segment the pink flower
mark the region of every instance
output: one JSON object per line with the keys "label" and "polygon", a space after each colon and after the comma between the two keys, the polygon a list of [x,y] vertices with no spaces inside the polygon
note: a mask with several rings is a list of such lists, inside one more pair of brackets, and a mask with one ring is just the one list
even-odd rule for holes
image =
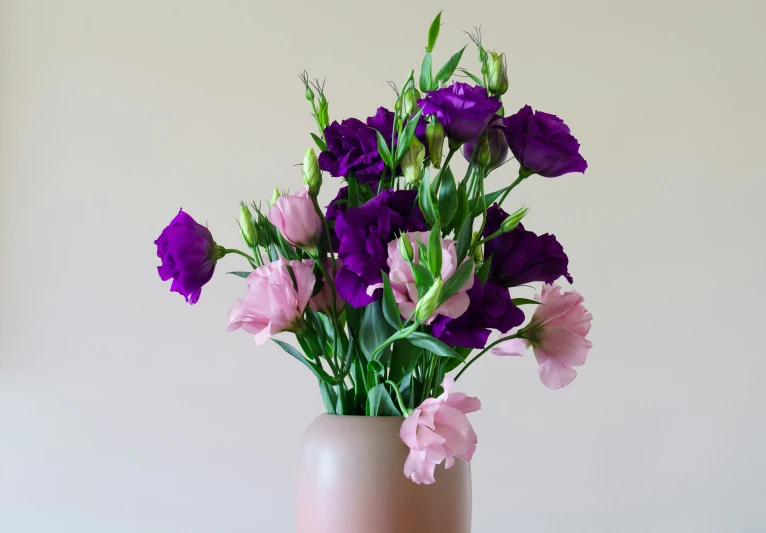
{"label": "pink flower", "polygon": [[315,249],[317,239],[322,227],[322,221],[316,211],[308,190],[308,186],[295,193],[279,196],[270,209],[268,215],[269,220],[291,244],[306,249]]}
{"label": "pink flower", "polygon": [[[332,293],[330,285],[327,281],[323,279],[324,284],[318,293],[310,300],[309,305],[314,311],[321,312],[329,315],[332,311]],[[333,269],[333,261],[329,258],[324,258],[323,263],[327,271],[332,276],[334,284],[336,273]],[[336,291],[336,310],[339,315],[345,304],[345,299]],[[335,268],[340,269],[344,263],[339,258],[335,258]]]}
{"label": "pink flower", "polygon": [[585,338],[590,329],[592,316],[583,305],[584,298],[574,290],[561,294],[561,286],[545,284],[536,299],[542,304],[537,307],[529,324],[519,332],[525,337],[503,342],[492,349],[493,354],[521,356],[531,344],[538,362],[539,375],[543,384],[554,390],[564,387],[571,383],[578,374],[573,367],[584,365],[592,343]]}
{"label": "pink flower", "polygon": [[[388,255],[387,264],[390,269],[389,275],[393,292],[401,315],[408,319],[414,311],[419,298],[412,269],[400,252],[400,243],[399,238],[388,242]],[[440,306],[424,323],[431,324],[438,314],[453,318],[457,318],[467,311],[470,301],[466,291],[472,287],[475,278],[471,274],[458,292]],[[442,259],[441,279],[445,282],[454,274],[458,267],[455,240],[441,238]],[[414,254],[413,262],[418,262],[419,252],[418,241],[428,244],[429,232],[410,232],[403,235],[411,241]],[[384,284],[380,283],[370,286],[366,292],[370,295],[378,288],[382,288]]]}
{"label": "pink flower", "polygon": [[[299,332],[303,321],[302,316],[311,296],[315,283],[313,271],[313,262],[288,261],[281,259],[259,267],[247,277],[248,291],[229,312],[229,332],[241,328],[253,335],[257,345],[262,345],[274,335],[284,331]],[[293,277],[288,270],[288,264],[292,268]]]}
{"label": "pink flower", "polygon": [[404,420],[400,430],[400,438],[411,450],[404,466],[404,475],[418,484],[431,484],[435,482],[434,473],[436,465],[445,462],[445,468],[449,470],[454,464],[456,456],[470,462],[477,445],[477,437],[465,414],[481,409],[481,404],[478,398],[470,397],[463,393],[449,393],[454,384],[454,378],[445,377],[442,386],[445,392],[438,398],[428,398]]}

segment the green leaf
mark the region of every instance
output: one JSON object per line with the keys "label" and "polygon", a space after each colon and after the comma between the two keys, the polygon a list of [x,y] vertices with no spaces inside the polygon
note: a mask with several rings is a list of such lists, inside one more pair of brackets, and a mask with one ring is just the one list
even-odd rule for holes
{"label": "green leaf", "polygon": [[485,195],[485,202],[482,204],[481,199],[477,199],[472,206],[472,212],[474,216],[477,216],[484,211],[483,210],[484,204],[488,207],[492,205],[505,191],[507,189],[502,189]]}
{"label": "green leaf", "polygon": [[[360,326],[359,339],[360,346],[365,356],[369,360],[374,351],[388,339],[392,334],[393,330],[384,317],[382,307],[382,302],[375,301],[365,307],[362,321]],[[379,354],[378,358],[384,361],[389,352],[388,348]]]}
{"label": "green leaf", "polygon": [[455,272],[445,283],[442,289],[440,300],[440,305],[456,294],[473,273],[474,267],[474,263],[472,259],[468,258],[458,268]]}
{"label": "green leaf", "polygon": [[428,35],[427,47],[426,49],[428,53],[432,52],[435,46],[440,30],[440,24],[441,16],[442,12],[440,11],[432,22],[429,28]]}
{"label": "green leaf", "polygon": [[413,273],[419,297],[425,295],[434,283],[434,277],[430,270],[424,266],[418,263],[413,263],[412,266]]}
{"label": "green leaf", "polygon": [[311,135],[316,144],[321,151],[326,151],[327,147],[325,142],[322,138],[318,136],[313,133],[311,133]]}
{"label": "green leaf", "polygon": [[319,380],[320,393],[327,412],[329,414],[336,414],[337,395],[332,387],[326,383],[321,380]]}
{"label": "green leaf", "polygon": [[479,269],[476,273],[483,286],[485,284],[489,274],[491,266],[493,256],[491,256],[487,258],[486,257],[483,263]]}
{"label": "green leaf", "polygon": [[400,382],[405,376],[413,371],[417,365],[418,361],[423,353],[423,349],[414,345],[405,339],[394,342],[390,363],[389,378],[395,382]]}
{"label": "green leaf", "polygon": [[360,206],[359,199],[359,186],[358,182],[352,173],[347,177],[348,191],[348,208]]}
{"label": "green leaf", "polygon": [[400,412],[395,405],[385,385],[381,383],[370,389],[368,393],[366,408],[366,416],[401,416]]}
{"label": "green leaf", "polygon": [[346,391],[341,387],[339,387],[338,392],[336,406],[336,413],[339,415],[346,415],[351,414],[348,409],[347,405],[348,399],[346,396]]}
{"label": "green leaf", "polygon": [[457,68],[461,58],[466,46],[464,46],[460,51],[453,55],[450,59],[438,72],[434,80],[434,84],[442,83],[446,83],[450,78],[453,74]]}
{"label": "green leaf", "polygon": [[323,369],[317,367],[309,361],[299,352],[289,344],[273,338],[271,339],[282,348],[286,352],[302,363],[313,372],[316,377],[330,385],[334,384],[336,380],[325,372]]}
{"label": "green leaf", "polygon": [[427,333],[421,332],[414,332],[407,337],[408,341],[415,345],[431,352],[438,356],[451,358],[455,358],[464,362],[464,358],[444,343]]}
{"label": "green leaf", "polygon": [[227,274],[229,274],[237,276],[243,278],[248,278],[248,277],[252,272],[237,271],[233,271],[231,272],[227,272]]}
{"label": "green leaf", "polygon": [[419,83],[421,92],[427,92],[431,90],[432,76],[432,56],[430,52],[427,52],[422,63]]}
{"label": "green leaf", "polygon": [[[447,359],[445,366],[445,373],[448,373],[458,367],[458,366],[463,363],[459,360],[453,359]],[[469,348],[459,347],[455,347],[455,351],[462,357],[466,360],[468,356],[473,350]]]}
{"label": "green leaf", "polygon": [[452,221],[457,211],[458,199],[456,192],[456,184],[454,176],[450,168],[448,167],[442,170],[441,177],[441,183],[438,196],[439,200],[438,205],[441,226],[447,229]]}
{"label": "green leaf", "polygon": [[479,86],[483,86],[483,80],[474,75],[467,70],[463,68],[458,69],[466,75]]}
{"label": "green leaf", "polygon": [[426,173],[423,177],[419,188],[418,199],[419,205],[426,221],[429,226],[432,226],[438,222],[438,215],[436,210],[431,192],[428,174]]}
{"label": "green leaf", "polygon": [[383,285],[383,312],[384,316],[390,325],[397,330],[402,328],[401,316],[393,292],[388,274],[382,271]]}
{"label": "green leaf", "polygon": [[435,224],[432,229],[429,236],[428,253],[428,265],[430,270],[434,277],[439,277],[441,274],[442,262],[441,231],[439,225]]}
{"label": "green leaf", "polygon": [[531,304],[536,305],[540,305],[540,302],[537,301],[532,299],[520,298],[513,298],[512,301],[515,306],[525,305],[529,305]]}
{"label": "green leaf", "polygon": [[376,129],[375,130],[377,137],[377,143],[379,154],[383,160],[386,166],[390,167],[394,166],[391,163],[391,154],[389,148],[386,143],[386,141],[381,132]]}
{"label": "green leaf", "polygon": [[457,237],[456,247],[457,259],[458,262],[462,262],[467,255],[467,251],[472,239],[472,232],[473,220],[469,217],[463,224]]}
{"label": "green leaf", "polygon": [[422,113],[422,108],[414,116],[409,119],[402,133],[398,139],[396,153],[395,164],[399,163],[409,148],[421,115]]}

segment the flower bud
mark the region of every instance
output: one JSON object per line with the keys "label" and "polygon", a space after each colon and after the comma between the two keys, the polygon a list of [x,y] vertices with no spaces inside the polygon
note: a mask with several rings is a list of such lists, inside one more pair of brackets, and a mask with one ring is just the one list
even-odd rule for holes
{"label": "flower bud", "polygon": [[431,163],[435,168],[440,169],[441,165],[443,147],[445,135],[444,129],[441,123],[436,120],[428,125],[426,131],[426,139]]}
{"label": "flower bud", "polygon": [[500,231],[507,233],[514,230],[519,224],[530,209],[526,207],[523,207],[511,214],[501,223],[500,227]]}
{"label": "flower bud", "polygon": [[248,207],[245,203],[241,202],[239,225],[242,237],[245,242],[250,248],[254,247],[257,242],[257,229],[254,223],[252,215]]}
{"label": "flower bud", "polygon": [[324,92],[320,92],[319,99],[319,106],[317,110],[318,116],[319,121],[323,128],[329,126],[329,103],[323,93]]}
{"label": "flower bud", "polygon": [[269,206],[273,206],[281,195],[278,189],[274,188],[273,194],[271,199],[269,202]]}
{"label": "flower bud", "polygon": [[475,148],[476,152],[475,156],[476,158],[476,162],[479,167],[484,168],[488,166],[491,160],[491,152],[490,148],[489,139],[486,134],[481,136],[478,140]]}
{"label": "flower bud", "polygon": [[399,249],[400,247],[400,252],[404,260],[410,263],[414,260],[414,251],[411,243],[408,236],[403,233],[400,237],[400,242]]}
{"label": "flower bud", "polygon": [[[471,257],[474,261],[476,265],[484,261],[483,250],[483,246],[477,246],[472,250]],[[474,232],[473,238],[471,242],[478,242],[481,238],[480,232]]]}
{"label": "flower bud", "polygon": [[496,95],[503,95],[508,89],[508,81],[506,57],[504,53],[498,54],[494,52],[490,52],[488,59],[488,79],[487,83],[489,91]]}
{"label": "flower bud", "polygon": [[310,86],[306,83],[306,89],[305,96],[308,101],[313,101],[315,96],[313,91]]}
{"label": "flower bud", "polygon": [[318,165],[318,159],[313,149],[309,148],[305,153],[303,165],[303,182],[309,187],[309,192],[312,196],[316,196],[318,194],[322,184],[322,179],[321,172]]}
{"label": "flower bud", "polygon": [[421,96],[419,92],[413,87],[408,90],[403,94],[401,98],[402,102],[402,109],[405,116],[411,117],[415,115],[419,109],[417,101]]}
{"label": "flower bud", "polygon": [[400,164],[407,184],[419,186],[423,172],[423,163],[425,156],[425,147],[416,137],[412,137],[410,145],[403,157]]}
{"label": "flower bud", "polygon": [[418,301],[414,311],[416,321],[421,323],[431,317],[439,306],[439,304],[443,282],[440,278],[437,278],[431,287],[422,298]]}

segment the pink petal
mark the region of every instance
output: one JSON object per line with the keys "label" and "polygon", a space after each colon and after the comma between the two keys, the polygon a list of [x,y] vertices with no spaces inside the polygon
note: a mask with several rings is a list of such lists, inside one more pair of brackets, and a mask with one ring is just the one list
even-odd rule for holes
{"label": "pink petal", "polygon": [[412,449],[406,460],[404,467],[404,474],[414,482],[418,484],[433,484],[435,481],[434,474],[436,463],[431,461],[425,456],[425,452],[419,452]]}
{"label": "pink petal", "polygon": [[542,360],[538,359],[539,363],[538,372],[542,383],[550,389],[555,390],[562,388],[568,385],[573,381],[577,374],[575,370],[564,363],[556,357],[547,357]]}
{"label": "pink petal", "polygon": [[508,340],[501,343],[492,348],[491,351],[494,355],[505,356],[523,356],[529,347],[529,342],[525,339],[517,339]]}
{"label": "pink petal", "polygon": [[539,345],[535,347],[535,354],[543,353],[549,356],[553,356],[558,358],[568,366],[580,366],[585,363],[588,352],[592,346],[591,342],[561,326],[546,326],[541,329]]}
{"label": "pink petal", "polygon": [[450,406],[466,414],[477,411],[481,409],[481,403],[479,399],[475,397],[471,397],[463,393],[451,393],[445,403]]}
{"label": "pink petal", "polygon": [[417,409],[405,419],[400,429],[400,438],[408,447],[414,450],[418,449],[417,436],[417,431],[420,414],[420,410]]}

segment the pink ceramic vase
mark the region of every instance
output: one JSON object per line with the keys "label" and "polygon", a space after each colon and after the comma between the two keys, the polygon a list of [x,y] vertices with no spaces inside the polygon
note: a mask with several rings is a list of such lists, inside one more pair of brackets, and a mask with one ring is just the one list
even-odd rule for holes
{"label": "pink ceramic vase", "polygon": [[409,450],[399,437],[399,430],[403,419],[398,417],[341,416],[322,414],[314,420],[305,432],[298,469],[295,516],[297,533],[471,533],[471,476],[469,463],[459,459],[449,471],[438,465],[435,474],[436,483],[431,485],[417,485],[404,476],[403,469]]}

